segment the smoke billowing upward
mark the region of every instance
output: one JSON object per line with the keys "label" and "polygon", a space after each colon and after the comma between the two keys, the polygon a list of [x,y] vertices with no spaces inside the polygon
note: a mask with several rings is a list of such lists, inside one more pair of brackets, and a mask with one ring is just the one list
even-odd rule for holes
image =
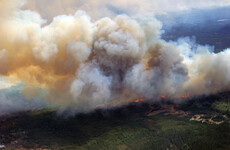
{"label": "smoke billowing upward", "polygon": [[[73,112],[87,112],[99,108],[109,108],[127,104],[140,97],[146,98],[157,99],[162,95],[172,96],[176,99],[186,92],[192,95],[208,94],[230,89],[230,68],[229,64],[230,50],[228,49],[215,55],[212,51],[213,47],[197,45],[188,39],[181,39],[176,42],[167,42],[161,39],[161,23],[152,17],[133,18],[126,15],[121,15],[111,18],[102,18],[96,21],[91,21],[90,17],[84,11],[78,11],[72,15],[63,15],[55,17],[48,25],[45,20],[41,18],[39,14],[33,11],[20,9],[21,3],[17,3],[7,0],[0,0],[0,75],[5,78],[10,82],[21,82],[24,84],[19,88],[25,99],[44,99],[46,103],[53,104],[63,111],[67,109]],[[8,98],[1,96],[0,106],[9,102]],[[15,109],[16,106],[5,110],[11,112],[10,109]]]}

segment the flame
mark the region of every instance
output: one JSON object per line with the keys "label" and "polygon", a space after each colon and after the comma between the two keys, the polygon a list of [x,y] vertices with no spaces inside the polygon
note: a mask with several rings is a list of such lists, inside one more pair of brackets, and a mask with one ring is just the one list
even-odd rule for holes
{"label": "flame", "polygon": [[186,93],[180,97],[183,98],[189,98],[190,97],[189,93],[184,92]]}
{"label": "flame", "polygon": [[165,99],[167,97],[164,95],[162,95],[161,98]]}
{"label": "flame", "polygon": [[141,101],[138,99],[134,101],[137,103]]}
{"label": "flame", "polygon": [[140,98],[142,99],[139,99],[135,100],[135,103],[142,102],[146,99]]}
{"label": "flame", "polygon": [[[190,97],[190,94],[186,92],[185,91],[184,95],[182,95],[179,97],[175,96],[171,96],[161,95],[160,97],[161,99],[172,98],[179,98],[186,99]],[[142,101],[153,99],[151,98],[144,99],[142,98],[141,99],[137,99],[134,101],[135,103],[144,102]]]}

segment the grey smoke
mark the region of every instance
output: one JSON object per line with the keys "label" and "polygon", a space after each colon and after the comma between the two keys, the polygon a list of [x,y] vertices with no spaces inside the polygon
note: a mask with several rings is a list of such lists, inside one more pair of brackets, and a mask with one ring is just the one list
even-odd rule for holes
{"label": "grey smoke", "polygon": [[[61,112],[69,111],[73,114],[80,112],[88,112],[100,108],[109,108],[116,107],[131,103],[137,98],[150,99],[150,102],[157,100],[163,95],[173,98],[176,102],[185,92],[193,96],[214,93],[229,89],[230,81],[229,75],[230,71],[229,61],[230,49],[227,49],[222,52],[217,54],[213,53],[213,46],[199,45],[187,38],[168,42],[161,38],[162,30],[162,23],[153,17],[120,15],[112,17],[104,17],[94,22],[84,11],[78,11],[72,14],[57,16],[49,23],[45,24],[45,20],[41,18],[39,14],[32,11],[25,11],[20,9],[20,4],[17,8],[12,1],[2,0],[0,3],[0,7],[6,7],[7,9],[2,10],[4,15],[0,19],[0,38],[2,39],[0,43],[0,74],[11,81],[13,79],[23,83],[16,91],[0,93],[1,97],[0,105],[2,114],[33,109],[37,109],[45,107],[54,106]],[[205,4],[197,1],[197,3],[189,2],[192,7]],[[95,7],[99,4],[104,4],[104,1],[99,0],[100,3],[93,3]],[[210,1],[210,7],[218,2],[216,1]],[[140,1],[134,1],[133,6],[139,5]],[[124,1],[117,1],[116,4],[124,4]],[[220,5],[225,3],[221,0]]]}

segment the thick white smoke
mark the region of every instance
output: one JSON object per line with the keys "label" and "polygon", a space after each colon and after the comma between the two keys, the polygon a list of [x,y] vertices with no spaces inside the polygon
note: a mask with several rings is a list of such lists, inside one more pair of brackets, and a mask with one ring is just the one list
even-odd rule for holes
{"label": "thick white smoke", "polygon": [[[85,12],[79,11],[72,15],[63,15],[55,17],[50,24],[45,25],[46,21],[41,18],[39,14],[28,10],[20,10],[20,3],[15,8],[15,4],[8,0],[2,0],[0,3],[4,15],[0,15],[0,58],[0,75],[8,78],[9,82],[13,79],[24,83],[20,93],[24,95],[25,99],[29,99],[44,98],[48,103],[53,105],[63,111],[68,109],[75,113],[78,112],[87,112],[99,108],[107,108],[114,107],[129,103],[140,97],[154,100],[158,99],[162,94],[176,99],[186,92],[192,95],[208,94],[218,92],[224,90],[229,90],[230,76],[230,69],[229,62],[230,50],[228,49],[218,54],[214,54],[211,47],[197,45],[189,40],[180,40],[176,42],[167,42],[161,39],[161,23],[157,20],[153,18],[143,17],[140,19],[134,19],[125,15],[119,15],[113,18],[103,18],[93,22]],[[0,106],[6,106],[10,103],[10,107],[5,107],[4,112],[14,112],[14,110],[19,110],[26,101],[18,100],[15,107],[11,101],[6,95],[1,97]]]}
{"label": "thick white smoke", "polygon": [[113,17],[118,14],[122,14],[124,13],[130,16],[148,15],[157,14],[164,14],[170,12],[181,11],[200,8],[202,9],[207,8],[219,7],[224,6],[230,6],[230,0],[171,0],[173,1],[167,0],[124,0],[84,0],[64,0],[66,1],[58,0],[29,0],[23,9],[31,9],[40,13],[42,17],[43,17],[49,20],[58,15],[67,14],[72,14],[78,9],[85,11],[95,20],[104,17]]}

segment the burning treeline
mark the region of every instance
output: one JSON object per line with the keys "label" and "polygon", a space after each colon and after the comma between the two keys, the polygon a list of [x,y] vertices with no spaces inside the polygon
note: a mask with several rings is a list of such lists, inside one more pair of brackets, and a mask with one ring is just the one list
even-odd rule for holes
{"label": "burning treeline", "polygon": [[1,0],[0,6],[0,74],[11,82],[12,79],[22,82],[24,85],[21,90],[24,95],[29,99],[36,97],[42,97],[50,103],[56,105],[62,109],[70,109],[75,112],[84,111],[90,111],[96,108],[105,108],[118,106],[134,102],[137,97],[142,98],[139,101],[149,98],[153,100],[164,95],[169,95],[175,99],[182,96],[187,97],[191,95],[208,94],[230,89],[230,68],[229,64],[230,50],[226,50],[217,54],[211,52],[212,48],[205,46],[200,46],[187,40],[180,40],[176,42],[167,42],[161,39],[161,23],[153,18],[134,19],[124,15],[120,15],[114,18],[105,18],[92,22],[89,16],[85,13],[81,11],[77,11],[74,15],[64,15],[55,17],[51,23],[47,24],[37,13],[27,10],[20,10],[18,5],[15,1]]}

